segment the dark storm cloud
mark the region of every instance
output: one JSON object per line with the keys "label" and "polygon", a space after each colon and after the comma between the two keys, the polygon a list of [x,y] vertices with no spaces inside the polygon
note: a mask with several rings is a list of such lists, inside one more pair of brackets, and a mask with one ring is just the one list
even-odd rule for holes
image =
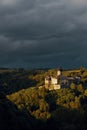
{"label": "dark storm cloud", "polygon": [[86,40],[87,42],[86,34],[87,36],[87,1],[85,0],[32,0],[1,0],[0,3],[0,58],[1,66],[16,67],[36,67],[41,67],[45,66],[46,67],[51,66],[55,67],[58,65],[62,65],[65,67],[67,67],[85,65],[87,64],[86,59],[87,54],[86,49],[87,45]]}

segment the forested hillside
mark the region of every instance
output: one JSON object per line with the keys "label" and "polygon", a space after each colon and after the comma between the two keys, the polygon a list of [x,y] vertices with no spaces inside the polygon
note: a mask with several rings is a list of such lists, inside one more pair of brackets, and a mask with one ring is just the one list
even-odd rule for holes
{"label": "forested hillside", "polygon": [[[87,70],[82,68],[77,72],[76,70],[70,71],[63,71],[63,75],[70,75],[74,76],[79,75],[81,76],[81,83],[79,84],[72,83],[69,87],[70,88],[63,88],[59,90],[55,90],[49,91],[44,88],[44,79],[46,75],[51,74],[55,75],[56,74],[54,69],[34,70],[12,70],[4,72],[1,71],[0,76],[0,123],[1,121],[0,128],[2,130],[13,130],[20,130],[24,129],[29,130],[36,130],[34,129],[42,130],[46,129],[51,130],[49,129],[62,130],[79,130],[77,129],[86,130],[87,128],[87,91],[86,87],[87,79]],[[43,86],[42,88],[39,88],[39,86]]]}

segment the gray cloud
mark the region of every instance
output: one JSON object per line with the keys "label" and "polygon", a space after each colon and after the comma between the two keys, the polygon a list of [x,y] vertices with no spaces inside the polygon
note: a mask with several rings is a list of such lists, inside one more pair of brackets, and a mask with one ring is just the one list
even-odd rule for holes
{"label": "gray cloud", "polygon": [[36,67],[56,67],[60,65],[66,68],[75,66],[77,67],[82,65],[87,66],[86,56],[87,56],[86,48],[87,46],[86,40],[87,40],[86,36],[87,32],[87,1],[85,0],[31,0],[1,0],[0,3],[0,62],[0,66],[9,67],[31,67],[29,68]]}

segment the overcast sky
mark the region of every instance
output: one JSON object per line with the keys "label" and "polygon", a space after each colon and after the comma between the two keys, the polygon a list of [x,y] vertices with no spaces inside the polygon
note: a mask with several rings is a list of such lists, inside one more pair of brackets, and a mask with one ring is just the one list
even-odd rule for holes
{"label": "overcast sky", "polygon": [[30,68],[42,67],[46,68],[49,67],[53,68],[56,67],[61,66],[64,68],[73,68],[83,66],[87,67],[87,0],[0,0],[0,67],[15,67],[15,68],[19,67]]}

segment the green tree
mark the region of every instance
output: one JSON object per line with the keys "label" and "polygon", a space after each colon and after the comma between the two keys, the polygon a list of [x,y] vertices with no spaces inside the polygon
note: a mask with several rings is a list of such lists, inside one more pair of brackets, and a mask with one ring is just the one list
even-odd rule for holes
{"label": "green tree", "polygon": [[72,83],[71,82],[70,88],[73,90],[77,89],[76,88],[76,84]]}
{"label": "green tree", "polygon": [[77,90],[81,93],[84,93],[84,88],[82,84],[80,84],[77,86]]}

